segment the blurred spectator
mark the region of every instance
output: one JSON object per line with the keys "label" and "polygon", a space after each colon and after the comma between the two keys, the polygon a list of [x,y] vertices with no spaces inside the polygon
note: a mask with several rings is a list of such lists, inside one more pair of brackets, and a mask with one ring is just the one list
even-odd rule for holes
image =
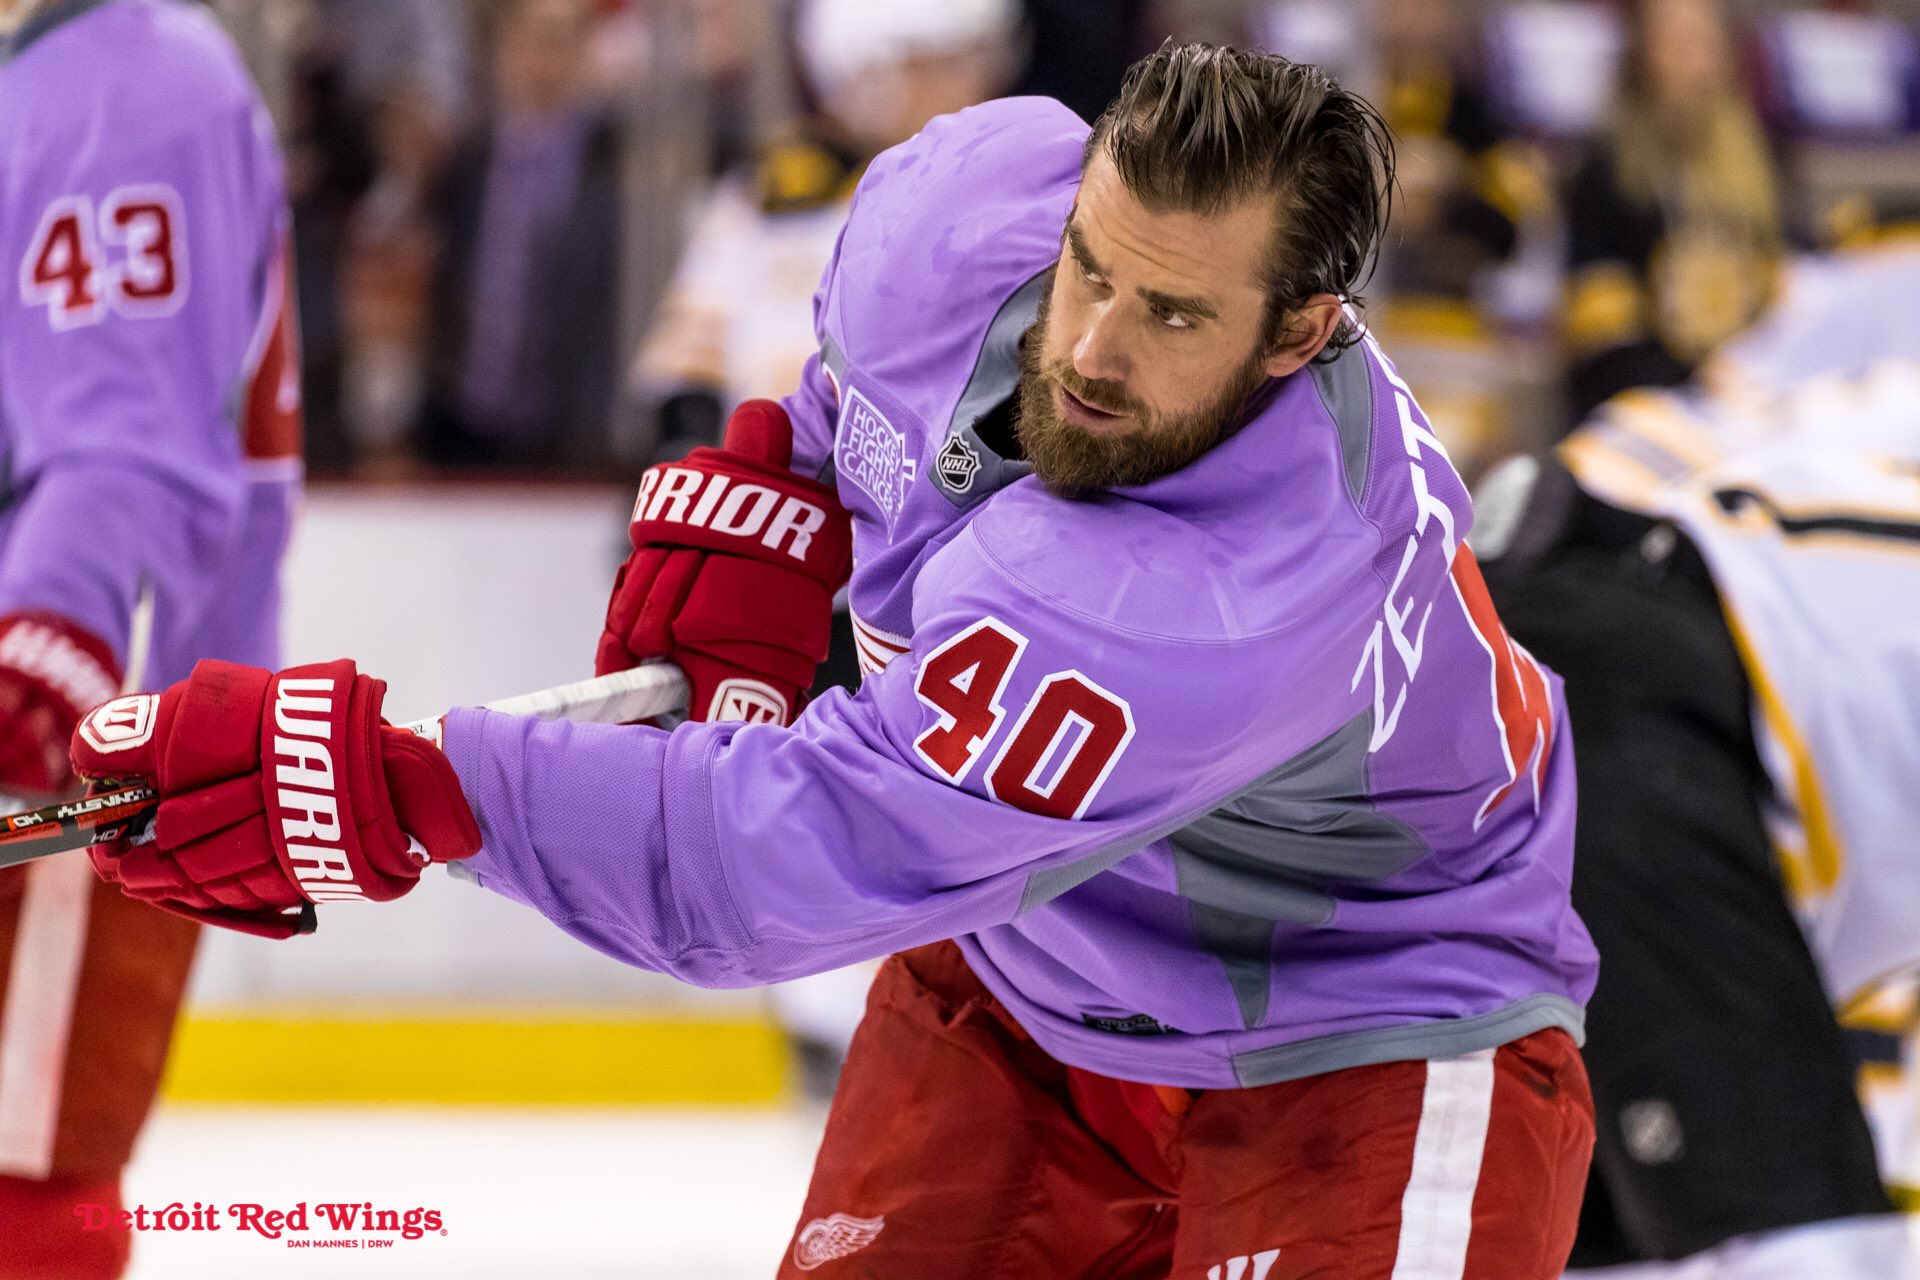
{"label": "blurred spectator", "polygon": [[638,392],[659,413],[659,452],[670,457],[716,439],[725,415],[744,398],[784,395],[796,385],[805,360],[815,349],[810,303],[863,168],[872,155],[910,136],[933,117],[995,95],[1011,75],[1018,14],[1012,0],[805,0],[794,12],[794,40],[806,97],[818,105],[785,136],[766,148],[757,163],[726,176],[697,214],[690,242],[634,368]]}
{"label": "blurred spectator", "polygon": [[424,268],[433,258],[420,206],[470,96],[469,31],[464,0],[284,0],[280,36],[291,47],[286,121],[307,396],[309,468],[318,475],[347,471],[357,462],[365,439],[392,437],[398,419],[410,417],[417,388]]}
{"label": "blurred spectator", "polygon": [[344,407],[345,331],[340,286],[348,224],[355,205],[375,179],[375,159],[366,112],[349,91],[345,29],[310,13],[293,52],[286,133],[287,177],[292,210],[296,285],[301,332],[307,465],[312,475],[343,472],[351,465],[354,451]]}
{"label": "blurred spectator", "polygon": [[1514,135],[1496,115],[1455,0],[1383,0],[1372,13],[1379,105],[1395,135],[1398,183],[1391,232],[1383,245],[1379,281],[1385,295],[1373,323],[1392,343],[1403,375],[1414,385],[1437,431],[1466,475],[1515,446],[1516,427],[1511,410],[1518,380],[1538,376],[1534,361],[1514,346],[1487,305],[1495,270],[1512,260],[1526,231],[1543,246],[1550,227],[1552,196],[1547,160],[1535,147]]}
{"label": "blurred spectator", "polygon": [[1714,0],[1641,0],[1632,10],[1616,108],[1610,129],[1590,147],[1570,185],[1568,197],[1568,280],[1562,328],[1569,349],[1568,396],[1576,421],[1609,396],[1634,385],[1677,385],[1713,347],[1752,320],[1771,294],[1783,242],[1774,167],[1754,112],[1741,89],[1726,22]]}
{"label": "blurred spectator", "polygon": [[1544,213],[1551,203],[1545,161],[1533,148],[1513,137],[1497,118],[1461,36],[1458,5],[1452,0],[1383,0],[1377,15],[1384,83],[1379,105],[1395,135],[1400,187],[1386,273],[1396,293],[1465,302],[1485,270],[1512,255],[1521,223]]}
{"label": "blurred spectator", "polygon": [[426,460],[441,465],[549,469],[589,469],[607,456],[617,342],[621,135],[615,119],[589,94],[594,13],[591,0],[504,0],[491,8],[492,109],[486,123],[455,150],[434,204],[442,253],[435,280],[425,399],[416,435]]}
{"label": "blurred spectator", "polygon": [[815,125],[866,158],[913,136],[934,116],[959,110],[1002,92],[1013,71],[1018,12],[1011,0],[802,0],[795,11],[795,37],[803,76],[822,113]]}
{"label": "blurred spectator", "polygon": [[758,57],[763,51],[754,29],[756,22],[765,21],[772,6],[767,0],[692,0],[692,67],[705,93],[708,174],[718,178],[751,159],[754,150],[755,78]]}
{"label": "blurred spectator", "polygon": [[419,411],[434,265],[439,247],[430,201],[458,132],[452,104],[425,82],[403,73],[385,87],[373,105],[369,128],[377,164],[375,180],[358,203],[350,226],[342,289],[346,335],[346,410],[360,454],[387,455],[399,448]]}

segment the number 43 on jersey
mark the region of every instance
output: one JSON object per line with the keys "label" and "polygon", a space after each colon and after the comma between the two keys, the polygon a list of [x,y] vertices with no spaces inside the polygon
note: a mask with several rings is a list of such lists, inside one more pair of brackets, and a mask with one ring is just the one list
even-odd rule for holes
{"label": "number 43 on jersey", "polygon": [[167,184],[147,183],[116,187],[97,205],[86,195],[61,196],[44,209],[18,270],[19,296],[27,306],[46,306],[49,324],[57,331],[97,323],[110,312],[133,318],[158,318],[174,314],[186,299],[187,279],[182,203],[176,190]]}
{"label": "number 43 on jersey", "polygon": [[916,676],[915,691],[920,701],[937,712],[941,721],[916,739],[915,750],[939,774],[955,784],[963,782],[997,738],[1000,744],[987,771],[986,790],[998,801],[1040,815],[1071,819],[1083,816],[1132,739],[1136,729],[1130,704],[1074,670],[1046,675],[1005,734],[1000,733],[1008,713],[1000,701],[1027,646],[1027,638],[995,619],[985,618],[928,653]]}

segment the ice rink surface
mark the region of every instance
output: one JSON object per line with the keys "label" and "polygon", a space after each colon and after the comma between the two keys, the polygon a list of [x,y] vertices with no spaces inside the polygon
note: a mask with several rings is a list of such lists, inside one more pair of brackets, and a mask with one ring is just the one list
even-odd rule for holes
{"label": "ice rink surface", "polygon": [[[252,1280],[280,1277],[404,1277],[414,1280],[767,1280],[795,1225],[823,1118],[819,1113],[794,1110],[699,1111],[298,1109],[171,1107],[157,1112],[128,1175],[128,1206],[220,1205],[222,1231],[138,1233],[130,1280]],[[304,1239],[361,1241],[360,1247],[289,1247],[296,1231],[274,1240],[232,1227],[228,1206],[243,1202],[287,1210],[301,1201],[440,1210],[446,1231],[414,1240],[363,1230],[336,1231],[313,1220]],[[392,1247],[367,1248],[366,1240],[393,1239]]]}
{"label": "ice rink surface", "polygon": [[[440,1210],[447,1231],[410,1241],[359,1230],[335,1232],[311,1216],[306,1240],[360,1240],[357,1248],[289,1248],[290,1231],[277,1241],[238,1231],[139,1234],[129,1280],[252,1280],[404,1277],[408,1280],[769,1280],[795,1225],[823,1117],[798,1110],[597,1110],[214,1108],[175,1106],[156,1114],[128,1177],[128,1203],[157,1207],[213,1203],[226,1215],[235,1202],[287,1209],[302,1201]],[[391,1248],[365,1248],[370,1237],[394,1240]],[[1706,1275],[1681,1267],[1672,1280]],[[1920,1248],[1920,1215],[1908,1220]]]}

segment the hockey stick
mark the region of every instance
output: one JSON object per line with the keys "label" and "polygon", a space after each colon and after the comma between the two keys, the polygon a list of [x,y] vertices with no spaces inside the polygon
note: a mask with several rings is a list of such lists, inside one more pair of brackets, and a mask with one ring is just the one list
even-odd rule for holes
{"label": "hockey stick", "polygon": [[[88,796],[0,818],[0,868],[128,836],[138,839],[149,825],[161,802],[156,788],[144,783],[96,792]],[[584,723],[618,724],[666,715],[685,708],[688,694],[685,677],[676,666],[662,662],[487,703],[485,709],[501,713],[545,720],[561,719]],[[410,731],[439,741],[439,716],[401,726]]]}

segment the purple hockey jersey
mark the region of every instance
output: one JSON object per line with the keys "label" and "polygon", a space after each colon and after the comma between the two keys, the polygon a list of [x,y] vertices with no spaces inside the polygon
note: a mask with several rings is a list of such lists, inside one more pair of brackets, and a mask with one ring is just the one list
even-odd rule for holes
{"label": "purple hockey jersey", "polygon": [[177,0],[57,0],[0,47],[0,325],[0,614],[35,608],[64,615],[103,638],[126,663],[136,600],[150,592],[154,606],[145,688],[182,680],[202,656],[275,666],[279,561],[287,541],[300,468],[297,355],[288,302],[286,195],[272,127],[233,45],[201,8]]}
{"label": "purple hockey jersey", "polygon": [[1018,348],[1060,247],[1087,127],[1058,103],[1024,98],[946,116],[875,162],[862,184],[816,305],[821,354],[790,401],[801,468],[830,477],[856,518],[852,603],[867,676],[857,696],[827,695],[791,727],[689,724],[674,731],[542,724],[470,710],[450,716],[444,737],[486,838],[468,871],[608,954],[706,986],[770,982],[953,936],[982,980],[1058,1059],[1117,1077],[1191,1087],[1254,1085],[1378,1061],[1459,1055],[1555,1026],[1579,1034],[1596,958],[1568,899],[1574,806],[1571,748],[1558,684],[1500,629],[1464,541],[1471,515],[1462,485],[1405,386],[1371,340],[1263,389],[1246,426],[1183,471],[1086,502],[1060,500],[986,445],[975,425],[1015,389]]}

